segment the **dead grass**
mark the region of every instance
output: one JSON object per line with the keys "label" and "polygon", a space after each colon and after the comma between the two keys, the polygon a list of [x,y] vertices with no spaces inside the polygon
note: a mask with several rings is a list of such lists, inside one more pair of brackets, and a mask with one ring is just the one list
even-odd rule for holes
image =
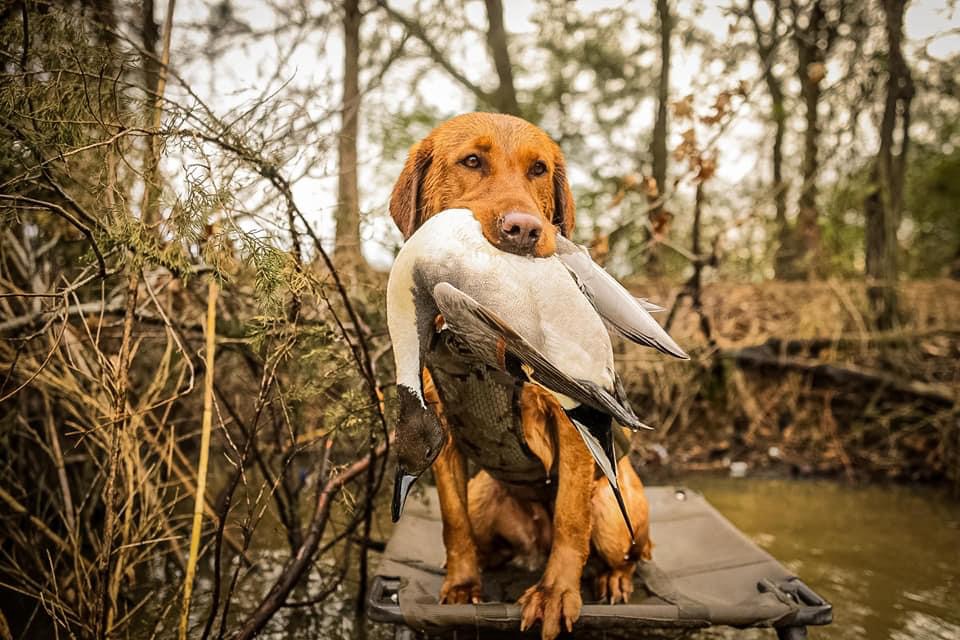
{"label": "dead grass", "polygon": [[[788,282],[768,281],[756,284],[718,282],[706,285],[703,292],[703,305],[714,329],[716,342],[721,349],[738,348],[757,344],[772,336],[791,339],[836,338],[858,336],[866,339],[869,334],[866,314],[867,302],[865,285],[861,282],[832,281],[816,282]],[[960,281],[945,279],[905,282],[899,288],[903,332],[916,333],[947,331],[960,331]],[[705,344],[696,316],[682,308],[671,333],[685,345]],[[669,307],[679,290],[679,286],[661,282],[634,282],[629,285],[634,292]]]}
{"label": "dead grass", "polygon": [[[960,484],[960,392],[960,282],[947,279],[905,283],[900,287],[901,325],[893,332],[872,332],[868,329],[866,289],[862,283],[841,282],[736,284],[715,282],[703,290],[703,306],[713,331],[714,347],[699,330],[699,319],[689,306],[681,306],[671,333],[694,356],[691,363],[670,361],[644,348],[618,344],[620,364],[628,387],[645,418],[660,428],[654,436],[635,437],[635,446],[648,466],[676,471],[725,468],[732,461],[745,460],[756,470],[773,469],[798,473],[840,475],[856,479],[882,477],[909,480],[945,480]],[[631,283],[635,293],[670,306],[680,289],[660,283]],[[741,356],[745,353],[761,357],[747,362]]]}

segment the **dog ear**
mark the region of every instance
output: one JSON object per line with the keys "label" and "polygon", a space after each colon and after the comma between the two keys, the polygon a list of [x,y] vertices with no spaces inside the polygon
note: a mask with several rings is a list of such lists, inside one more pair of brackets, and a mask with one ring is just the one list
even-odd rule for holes
{"label": "dog ear", "polygon": [[411,147],[403,169],[394,186],[390,199],[389,208],[391,216],[405,239],[409,238],[423,222],[421,209],[422,205],[421,201],[423,182],[427,171],[432,161],[432,143],[430,139],[425,139]]}
{"label": "dog ear", "polygon": [[575,219],[575,202],[567,179],[565,162],[562,156],[558,153],[555,159],[553,179],[554,195],[554,212],[552,221],[554,225],[558,227],[564,237],[570,237],[573,230]]}

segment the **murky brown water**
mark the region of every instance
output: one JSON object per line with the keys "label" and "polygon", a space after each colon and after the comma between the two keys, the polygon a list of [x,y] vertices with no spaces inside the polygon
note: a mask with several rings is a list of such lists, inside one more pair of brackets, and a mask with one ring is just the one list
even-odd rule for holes
{"label": "murky brown water", "polygon": [[[960,640],[960,503],[943,492],[926,487],[894,486],[853,487],[831,482],[692,477],[685,484],[701,491],[721,512],[753,540],[794,571],[834,606],[834,624],[810,631],[813,638],[889,640],[928,639]],[[700,637],[771,637],[770,633],[710,632]]]}
{"label": "murky brown water", "polygon": [[[906,640],[911,639],[960,640],[960,502],[931,487],[890,486],[853,487],[836,482],[722,478],[692,475],[679,483],[703,492],[719,510],[753,540],[802,577],[814,590],[834,604],[834,623],[830,627],[811,629],[810,637],[828,639]],[[393,637],[389,626],[365,625],[353,617],[352,584],[347,584],[324,604],[309,608],[281,609],[265,630],[264,638],[357,638],[367,629],[369,639]],[[256,602],[276,576],[288,552],[282,536],[277,536],[276,561],[241,583],[238,604]],[[773,639],[773,631],[720,629],[700,632],[699,639]],[[389,520],[378,521],[375,536],[384,539],[389,536]],[[197,597],[202,598],[206,580],[201,576]]]}

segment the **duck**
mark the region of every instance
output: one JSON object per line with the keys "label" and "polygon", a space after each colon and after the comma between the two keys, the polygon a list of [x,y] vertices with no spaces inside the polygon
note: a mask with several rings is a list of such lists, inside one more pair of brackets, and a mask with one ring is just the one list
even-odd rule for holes
{"label": "duck", "polygon": [[499,250],[485,239],[479,222],[469,209],[447,209],[431,217],[406,241],[396,256],[387,284],[387,322],[394,353],[399,411],[396,430],[397,468],[392,507],[393,521],[398,521],[412,484],[438,457],[446,437],[443,426],[424,398],[422,369],[438,334],[445,333],[465,359],[506,373],[517,382],[536,384],[550,392],[557,400],[611,486],[632,539],[633,530],[617,479],[612,421],[633,430],[651,429],[633,411],[614,365],[610,329],[635,342],[684,360],[689,357],[650,314],[661,308],[632,294],[595,262],[583,248],[559,236],[556,253],[548,257],[525,256]]}

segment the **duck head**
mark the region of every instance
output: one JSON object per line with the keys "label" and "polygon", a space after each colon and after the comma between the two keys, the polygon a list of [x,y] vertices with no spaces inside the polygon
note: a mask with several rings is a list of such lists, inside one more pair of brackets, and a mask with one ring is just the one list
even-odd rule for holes
{"label": "duck head", "polygon": [[399,383],[398,388],[399,403],[400,407],[396,433],[397,466],[391,512],[393,523],[398,521],[408,494],[417,478],[430,467],[441,451],[444,441],[444,432],[434,411],[423,402],[422,394],[419,389],[414,389]]}
{"label": "duck head", "polygon": [[402,246],[391,270],[387,286],[387,322],[394,353],[399,409],[396,431],[397,468],[392,505],[392,516],[394,523],[399,519],[406,498],[415,480],[432,464],[441,451],[445,433],[433,409],[426,404],[423,386],[424,357],[435,329],[436,306],[428,292],[420,290],[414,275],[419,257],[430,251],[429,238],[419,238]]}

